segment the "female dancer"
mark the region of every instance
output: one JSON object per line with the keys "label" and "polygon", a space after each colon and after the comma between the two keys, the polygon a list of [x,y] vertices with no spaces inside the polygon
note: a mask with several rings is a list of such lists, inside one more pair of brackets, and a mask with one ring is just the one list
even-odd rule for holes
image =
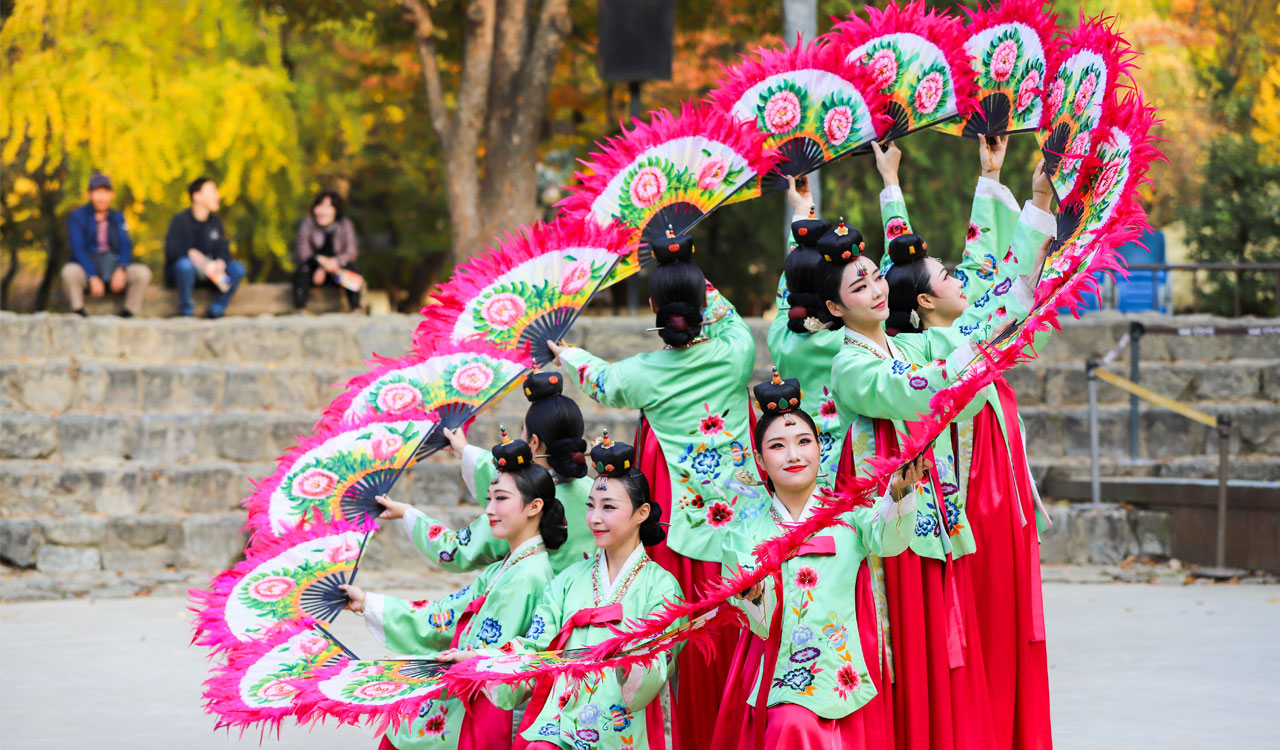
{"label": "female dancer", "polygon": [[[909,490],[923,476],[923,458],[906,466],[876,507],[862,507],[841,517],[848,525],[819,530],[782,566],[780,590],[773,577],[745,592],[743,604],[754,632],[767,640],[762,662],[757,655],[750,664],[764,679],[748,679],[749,705],[745,736],[755,738],[755,747],[816,748],[846,747],[877,750],[893,748],[892,729],[885,712],[868,706],[884,689],[876,631],[860,621],[860,604],[848,591],[849,582],[858,576],[867,554],[893,555],[906,551],[914,530],[914,495],[898,503],[894,498]],[[800,406],[800,385],[797,379],[781,380],[775,370],[773,381],[755,386],[756,400],[763,412],[753,431],[757,459],[773,499],[769,511],[734,529],[726,546],[726,573],[754,564],[753,548],[806,522],[815,506],[831,495],[817,483],[821,459],[819,431],[813,419]]]}
{"label": "female dancer", "polygon": [[[745,391],[755,358],[755,344],[750,330],[727,301],[708,285],[700,268],[692,262],[693,242],[689,235],[674,236],[669,230],[668,245],[653,249],[658,263],[650,278],[650,300],[665,347],[611,364],[581,349],[548,342],[558,359],[576,370],[580,384],[593,399],[605,406],[640,409],[643,417],[638,445],[640,469],[650,481],[656,502],[671,513],[669,542],[653,550],[653,559],[673,574],[689,597],[696,597],[704,581],[720,578],[720,551],[725,534],[741,517],[759,514],[767,504],[765,494],[734,476],[739,472],[753,482],[756,470],[747,463],[749,405]],[[708,660],[706,652],[690,649],[682,652],[672,717],[677,749],[698,750],[708,746],[714,729],[714,720],[729,660]],[[727,633],[716,647],[731,654],[736,636]]]}
{"label": "female dancer", "polygon": [[[591,480],[587,476],[583,417],[577,404],[562,394],[563,376],[554,372],[535,372],[526,377],[521,389],[530,403],[522,426],[520,439],[527,442],[537,465],[549,470],[556,485],[555,493],[568,519],[568,540],[548,553],[553,571],[559,572],[573,563],[589,558],[595,549],[592,537],[582,519]],[[493,535],[487,515],[482,515],[466,527],[454,530],[422,511],[408,504],[379,496],[378,501],[386,508],[379,518],[402,520],[402,527],[422,553],[446,570],[464,572],[478,569],[502,558],[508,551],[507,543]],[[490,484],[497,474],[490,452],[468,444],[462,429],[444,431],[450,442],[450,451],[461,458],[463,479],[473,497]]]}
{"label": "female dancer", "polygon": [[[1002,376],[986,389],[986,405],[970,420],[959,420],[950,427],[956,450],[954,473],[943,475],[944,485],[955,484],[955,501],[965,515],[976,551],[969,563],[978,615],[983,660],[998,748],[1047,748],[1052,746],[1043,608],[1041,593],[1038,528],[1029,521],[1045,519],[1026,459],[1024,434],[1017,410],[1016,394]],[[895,342],[929,329],[951,327],[965,308],[966,296],[944,281],[937,284],[939,262],[925,255],[912,258],[895,258],[886,276],[889,286],[889,327],[899,329]],[[972,223],[962,265],[973,269],[961,289],[976,297],[988,296],[990,274],[983,274],[983,259],[993,257],[974,236],[981,223]],[[1003,155],[1003,142],[988,149],[980,139],[985,179],[998,174]],[[1047,205],[1051,188],[1040,171],[1033,185],[1037,203]],[[1001,202],[999,213],[1012,214],[1012,194]],[[889,212],[907,221],[905,206],[899,199],[898,211]],[[1009,236],[997,236],[995,247],[1007,246]],[[1012,222],[996,220],[992,225],[1012,228]],[[955,555],[963,553],[958,542]]]}
{"label": "female dancer", "polygon": [[[908,553],[884,561],[893,650],[895,744],[900,748],[991,747],[994,735],[977,632],[977,617],[964,561],[953,561],[951,535],[957,532],[958,508],[947,504],[937,477],[953,464],[951,441],[939,440],[930,452],[937,470],[917,486],[916,537]],[[906,421],[928,412],[931,395],[950,384],[972,357],[960,330],[940,329],[933,335],[902,342],[891,341],[883,326],[888,315],[887,286],[875,264],[858,253],[848,234],[838,227],[822,237],[822,250],[831,267],[825,290],[829,309],[845,326],[845,346],[833,361],[832,380],[837,409],[850,430],[841,466],[841,477],[851,477],[864,457],[894,455]],[[1003,297],[993,312],[971,306],[957,322],[972,329],[974,339],[987,339],[996,327],[1025,315],[1032,299],[1028,290],[1018,291],[1013,279],[1023,268],[1017,261],[1000,265],[992,295]],[[1010,258],[1036,259],[1035,247],[1044,250],[1053,228],[1052,216],[1030,205],[1016,226]],[[927,249],[922,237],[908,232],[891,240],[891,257],[914,257]],[[986,403],[980,395],[960,417],[969,417]],[[854,456],[849,447],[867,445],[864,454]]]}
{"label": "female dancer", "polygon": [[[591,461],[599,475],[588,496],[586,520],[599,550],[594,559],[573,564],[547,584],[525,635],[510,644],[514,649],[532,652],[593,646],[614,636],[609,626],[647,615],[682,596],[676,579],[648,556],[645,549],[661,543],[666,535],[660,524],[661,509],[650,497],[647,479],[636,469],[633,446],[611,442],[606,431],[603,442],[591,451]],[[517,750],[579,750],[658,749],[666,747],[662,709],[657,697],[671,670],[670,662],[661,660],[648,669],[635,666],[618,674],[577,682],[561,677],[535,683],[519,732]],[[499,706],[512,709],[530,695],[528,686],[493,685],[485,689]]]}
{"label": "female dancer", "polygon": [[818,426],[822,460],[819,482],[825,488],[834,487],[845,431],[841,427],[830,390],[831,361],[843,342],[843,335],[831,327],[834,321],[826,308],[822,294],[823,260],[816,243],[831,227],[831,223],[817,218],[807,184],[790,177],[788,195],[794,213],[791,229],[796,244],[784,261],[784,273],[779,282],[775,316],[767,333],[767,345],[773,362],[800,382],[803,393],[802,405]]}
{"label": "female dancer", "polygon": [[[504,643],[529,628],[538,600],[553,575],[546,551],[558,548],[566,539],[564,510],[555,496],[555,486],[547,470],[533,462],[532,453],[525,441],[509,441],[504,432],[503,443],[493,448],[493,463],[499,474],[490,486],[486,517],[494,537],[509,547],[509,553],[502,561],[489,564],[469,586],[440,600],[410,602],[387,595],[367,593],[357,585],[342,585],[349,597],[348,609],[363,615],[369,631],[390,649],[407,655],[454,648],[481,648]],[[380,748],[459,748],[463,750],[499,749],[511,747],[511,712],[497,707],[482,695],[466,701],[449,695],[422,705],[417,718],[402,724],[394,736],[384,736]]]}

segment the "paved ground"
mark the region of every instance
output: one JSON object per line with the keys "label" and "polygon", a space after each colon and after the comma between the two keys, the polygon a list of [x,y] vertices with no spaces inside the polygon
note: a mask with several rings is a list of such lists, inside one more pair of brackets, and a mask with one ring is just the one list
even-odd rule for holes
{"label": "paved ground", "polygon": [[[1247,749],[1276,747],[1276,677],[1280,670],[1280,585],[1177,586],[1069,584],[1051,583],[1045,587],[1057,748]],[[182,601],[171,597],[22,603],[0,606],[0,744],[7,748],[63,747],[126,748],[220,748],[258,745],[258,734],[242,737],[211,733],[212,720],[200,713],[199,685],[204,675],[204,652],[187,646],[190,623]],[[267,739],[267,748],[374,748],[369,730],[323,726],[311,730],[286,726],[279,740]],[[357,618],[346,617],[337,624],[358,653],[380,654],[379,648],[363,636]]]}

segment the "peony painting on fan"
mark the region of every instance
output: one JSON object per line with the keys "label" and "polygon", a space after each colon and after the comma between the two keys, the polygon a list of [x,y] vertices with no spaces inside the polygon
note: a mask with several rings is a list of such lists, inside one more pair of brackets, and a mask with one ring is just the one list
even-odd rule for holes
{"label": "peony painting on fan", "polygon": [[[406,720],[447,693],[473,696],[487,685],[559,679],[591,680],[610,670],[667,659],[674,648],[696,646],[720,629],[742,629],[737,607],[716,607],[765,580],[773,580],[810,537],[843,521],[842,515],[872,502],[909,457],[920,455],[980,393],[1029,355],[1033,338],[1057,324],[1060,307],[1075,308],[1095,273],[1119,268],[1116,248],[1147,226],[1136,193],[1157,153],[1152,132],[1156,114],[1131,81],[1133,52],[1110,18],[1084,19],[1068,30],[1043,0],[1010,0],[965,11],[967,18],[916,1],[853,12],[817,39],[760,47],[726,68],[706,98],[633,120],[586,155],[553,220],[515,227],[457,267],[429,298],[406,356],[370,359],[367,371],[344,384],[322,416],[245,499],[250,537],[244,560],[192,593],[196,643],[211,650],[215,661],[203,695],[220,726],[277,728],[281,721],[364,723],[378,731]],[[865,169],[871,141],[901,139],[928,128],[971,137],[1034,132],[1060,205],[1056,236],[1035,290],[1037,303],[1028,317],[980,350],[948,387],[939,389],[896,453],[868,460],[851,485],[815,504],[804,519],[755,549],[756,568],[740,569],[655,611],[612,625],[613,636],[586,651],[525,653],[515,641],[456,665],[431,652],[407,660],[359,657],[333,638],[330,627],[349,602],[342,586],[354,580],[384,508],[376,499],[445,444],[442,429],[465,426],[502,398],[525,375],[554,361],[546,342],[563,340],[599,292],[652,264],[651,244],[691,230],[718,208],[784,188],[785,178],[823,169]]]}

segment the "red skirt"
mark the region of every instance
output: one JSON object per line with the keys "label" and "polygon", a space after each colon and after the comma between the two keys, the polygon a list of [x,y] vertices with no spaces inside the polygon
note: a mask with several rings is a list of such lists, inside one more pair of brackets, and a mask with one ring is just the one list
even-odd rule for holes
{"label": "red skirt", "polygon": [[[672,692],[672,730],[674,750],[700,750],[711,746],[721,695],[725,687],[740,633],[723,631],[710,645],[700,649],[686,648],[677,656],[677,671]],[[720,563],[703,561],[686,557],[669,548],[665,541],[647,549],[649,556],[677,579],[686,600],[695,601],[709,584],[720,580],[722,572]],[[638,467],[650,484],[651,496],[661,507],[664,521],[670,521],[672,509],[668,466],[657,438],[642,418],[636,440]]]}
{"label": "red skirt", "polygon": [[[808,709],[798,705],[783,703],[766,709],[765,747],[781,750],[874,750],[883,747],[884,736],[868,725],[868,714],[862,710],[858,710],[838,719],[823,719]],[[750,736],[753,729],[753,718],[749,711],[745,736]]]}
{"label": "red skirt", "polygon": [[1038,749],[1052,747],[1049,693],[1037,529],[1030,477],[1017,418],[1016,395],[1003,379],[996,381],[1008,433],[1008,447],[994,408],[989,404],[973,419],[973,457],[969,472],[967,514],[976,543],[976,553],[963,558],[969,564],[977,607],[982,654],[996,735],[996,748]]}
{"label": "red skirt", "polygon": [[[994,734],[979,641],[976,609],[965,559],[943,561],[921,557],[910,550],[884,560],[886,594],[888,602],[893,669],[892,706],[894,746],[900,750],[985,750],[993,746]],[[895,455],[899,447],[893,421],[876,419],[875,426],[877,456]],[[853,480],[855,473],[850,441],[846,439],[837,481],[838,490]],[[935,497],[942,497],[935,470],[931,473]]]}

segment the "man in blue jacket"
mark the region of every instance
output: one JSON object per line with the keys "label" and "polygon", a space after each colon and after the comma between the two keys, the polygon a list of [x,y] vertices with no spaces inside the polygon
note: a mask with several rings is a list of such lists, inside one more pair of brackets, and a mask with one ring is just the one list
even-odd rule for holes
{"label": "man in blue jacket", "polygon": [[121,212],[109,208],[114,196],[112,184],[107,175],[95,174],[90,178],[88,189],[89,202],[71,213],[68,222],[72,261],[64,266],[61,273],[66,299],[71,312],[85,317],[84,292],[87,287],[91,296],[100,297],[107,293],[125,293],[121,317],[131,317],[140,313],[145,292],[152,276],[151,270],[142,263],[133,263],[132,253],[133,247]]}

